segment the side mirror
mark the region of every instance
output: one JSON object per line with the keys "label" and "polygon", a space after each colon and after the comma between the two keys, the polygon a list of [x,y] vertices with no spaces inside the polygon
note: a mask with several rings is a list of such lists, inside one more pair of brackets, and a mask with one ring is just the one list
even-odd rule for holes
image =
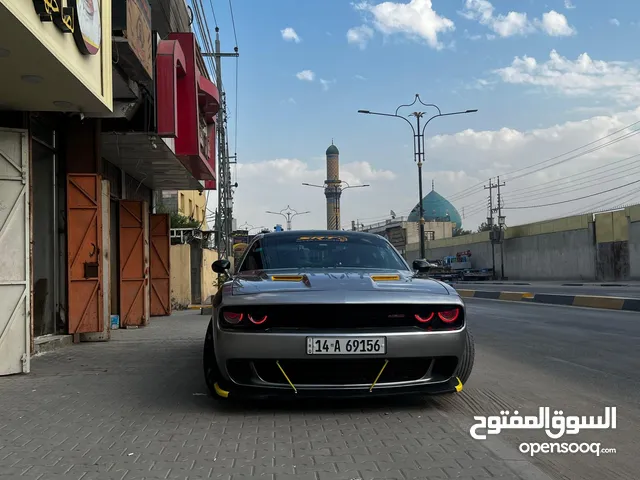
{"label": "side mirror", "polygon": [[419,272],[421,273],[428,272],[430,268],[430,263],[423,259],[417,259],[419,260],[414,260],[412,265],[414,270]]}
{"label": "side mirror", "polygon": [[225,259],[221,259],[213,262],[212,266],[212,270],[216,273],[221,274],[229,273],[228,272],[231,267],[230,261]]}

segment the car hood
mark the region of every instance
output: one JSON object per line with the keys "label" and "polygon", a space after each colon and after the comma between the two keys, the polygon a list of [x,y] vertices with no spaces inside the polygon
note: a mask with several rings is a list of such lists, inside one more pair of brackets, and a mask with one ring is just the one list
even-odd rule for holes
{"label": "car hood", "polygon": [[402,271],[369,271],[355,270],[351,271],[343,270],[308,270],[299,272],[263,271],[237,275],[232,282],[232,295],[253,295],[261,293],[306,292],[338,291],[345,292],[399,292],[422,293],[441,295],[449,295],[449,289],[440,282],[425,278],[416,278],[413,274]]}

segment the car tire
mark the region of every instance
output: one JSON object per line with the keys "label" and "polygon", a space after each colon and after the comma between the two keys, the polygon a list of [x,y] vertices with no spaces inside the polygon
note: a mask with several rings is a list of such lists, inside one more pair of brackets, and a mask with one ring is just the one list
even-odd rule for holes
{"label": "car tire", "polygon": [[212,397],[218,400],[224,400],[225,398],[218,394],[216,387],[221,382],[221,375],[217,363],[213,343],[213,320],[211,320],[207,328],[203,350],[203,371],[206,384]]}
{"label": "car tire", "polygon": [[471,375],[473,369],[475,357],[475,344],[473,336],[467,328],[466,343],[465,350],[454,375],[459,378],[460,382],[465,385]]}

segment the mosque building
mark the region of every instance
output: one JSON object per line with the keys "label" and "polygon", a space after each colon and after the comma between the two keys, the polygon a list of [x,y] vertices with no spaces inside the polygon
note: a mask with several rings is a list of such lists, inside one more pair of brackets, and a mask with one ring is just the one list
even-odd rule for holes
{"label": "mosque building", "polygon": [[[455,229],[462,227],[462,218],[456,208],[446,199],[435,191],[435,185],[432,181],[432,189],[422,200],[425,224],[425,236],[427,241],[452,237]],[[408,216],[398,219],[392,211],[392,218],[370,225],[358,225],[356,229],[378,234],[387,238],[401,254],[405,256],[408,246],[419,243],[419,219],[420,207],[417,203]]]}

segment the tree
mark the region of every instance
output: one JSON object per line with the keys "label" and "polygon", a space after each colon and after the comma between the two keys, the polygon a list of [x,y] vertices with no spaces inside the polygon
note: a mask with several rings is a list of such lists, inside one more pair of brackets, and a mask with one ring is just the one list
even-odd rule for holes
{"label": "tree", "polygon": [[478,233],[479,233],[492,230],[492,227],[486,222],[482,222],[478,228]]}
{"label": "tree", "polygon": [[468,235],[474,233],[470,230],[465,230],[459,227],[456,227],[453,231],[453,237]]}
{"label": "tree", "polygon": [[163,204],[156,205],[156,212],[161,213],[170,214],[170,225],[172,229],[187,228],[198,229],[201,227],[201,223],[191,217],[186,216],[174,211],[169,208]]}

